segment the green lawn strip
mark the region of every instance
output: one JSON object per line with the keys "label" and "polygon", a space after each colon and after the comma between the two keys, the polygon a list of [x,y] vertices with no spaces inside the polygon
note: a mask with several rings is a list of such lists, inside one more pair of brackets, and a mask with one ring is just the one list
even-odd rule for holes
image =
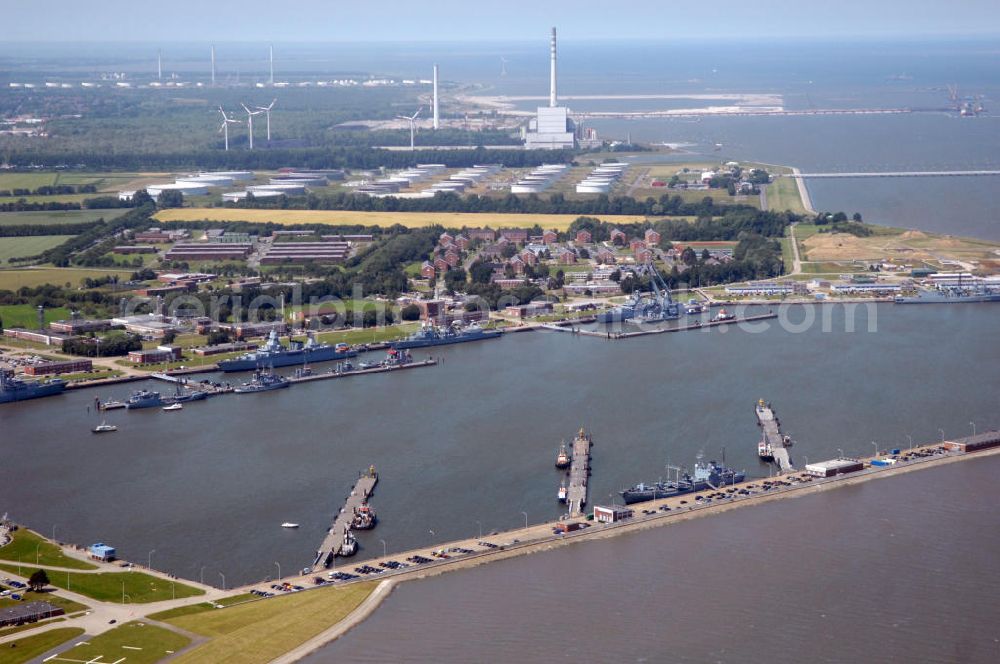
{"label": "green lawn strip", "polygon": [[0,559],[14,561],[19,560],[36,564],[36,552],[37,554],[37,564],[83,570],[93,570],[98,568],[91,563],[67,556],[63,553],[61,548],[29,530],[21,528],[12,533],[12,541],[6,545],[0,548]]}
{"label": "green lawn strip", "polygon": [[27,636],[7,643],[0,644],[0,660],[7,664],[19,664],[27,662],[69,640],[83,634],[84,630],[80,628],[59,628],[31,636]]}
{"label": "green lawn strip", "polygon": [[237,595],[220,599],[213,602],[204,602],[176,608],[148,615],[148,619],[162,621],[168,621],[172,619],[205,612],[215,610],[217,605],[228,606],[244,602],[258,599],[257,597],[248,593]]}
{"label": "green lawn strip", "polygon": [[39,601],[48,603],[55,606],[63,608],[67,614],[88,609],[89,607],[78,602],[48,592],[37,593],[28,591],[21,593],[23,600],[13,600],[8,597],[0,598],[0,608],[5,608],[17,605],[23,602],[30,602]]}
{"label": "green lawn strip", "polygon": [[194,662],[217,663],[230,662],[244,664],[265,663],[303,643],[339,622],[358,606],[375,588],[375,583],[364,583],[341,588],[325,588],[246,604],[213,612],[179,617],[168,622],[189,631],[211,637],[212,640],[180,656],[176,662],[187,664]]}
{"label": "green lawn strip", "polygon": [[353,329],[341,331],[326,332],[317,334],[317,341],[334,344],[338,343],[359,344],[395,340],[406,336],[418,329],[420,323],[406,323],[402,324],[375,328]]}
{"label": "green lawn strip", "polygon": [[[0,629],[0,637],[5,637],[20,632],[35,628],[39,626],[39,623],[29,623],[7,628]],[[58,617],[45,621],[45,624],[48,624],[58,622],[63,622],[68,619],[65,617]],[[2,652],[2,646],[0,646],[0,652]]]}
{"label": "green lawn strip", "polygon": [[[122,602],[123,586],[124,581],[125,602],[146,603],[202,595],[205,591],[174,581],[172,590],[171,581],[139,572],[70,573],[68,578],[66,572],[46,570],[51,585],[71,591],[100,601],[115,602]],[[18,565],[0,564],[0,569],[17,574]],[[30,566],[21,566],[22,576],[29,577],[37,568]]]}
{"label": "green lawn strip", "polygon": [[[84,210],[13,212],[0,212],[0,226],[25,225],[34,225],[45,226],[66,224],[87,223],[96,221],[102,218],[107,221],[118,217],[129,210],[123,207],[122,209],[106,209]],[[0,198],[0,203],[11,200]]]}
{"label": "green lawn strip", "polygon": [[94,661],[113,662],[122,661],[131,664],[152,664],[167,658],[191,643],[189,638],[165,628],[147,624],[140,621],[133,621],[87,640],[60,654],[60,661],[70,661],[87,662]]}

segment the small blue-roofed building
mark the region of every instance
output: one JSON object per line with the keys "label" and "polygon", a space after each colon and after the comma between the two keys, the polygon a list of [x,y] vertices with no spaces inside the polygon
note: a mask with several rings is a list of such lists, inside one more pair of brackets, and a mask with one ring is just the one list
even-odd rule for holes
{"label": "small blue-roofed building", "polygon": [[114,560],[116,556],[116,549],[103,543],[95,543],[89,547],[89,553],[91,557],[106,562]]}

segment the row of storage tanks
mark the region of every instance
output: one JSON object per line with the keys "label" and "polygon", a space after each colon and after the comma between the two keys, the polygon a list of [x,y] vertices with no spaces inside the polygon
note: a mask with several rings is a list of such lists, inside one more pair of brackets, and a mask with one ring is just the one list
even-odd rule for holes
{"label": "row of storage tanks", "polygon": [[576,193],[583,194],[608,194],[613,186],[623,175],[629,164],[622,162],[615,162],[602,164],[596,168],[583,180],[576,187]]}
{"label": "row of storage tanks", "polygon": [[[342,180],[345,172],[337,170],[305,171],[284,170],[269,179],[268,184],[249,185],[242,191],[223,194],[223,201],[236,201],[245,199],[248,193],[253,193],[255,197],[261,198],[285,195],[300,195],[306,193],[307,187],[326,187],[331,180]],[[252,171],[222,171],[218,172],[203,172],[178,178],[172,183],[148,185],[145,191],[155,199],[164,191],[178,191],[185,196],[207,195],[212,188],[230,188],[242,182],[252,182],[256,176]]]}
{"label": "row of storage tanks", "polygon": [[378,197],[400,195],[404,197],[431,197],[440,192],[462,193],[466,188],[474,186],[484,178],[500,170],[500,165],[478,165],[465,169],[418,192],[400,194],[404,190],[409,189],[428,179],[439,176],[448,168],[442,164],[419,164],[414,167],[371,182],[362,183],[355,188],[356,192]]}
{"label": "row of storage tanks", "polygon": [[511,193],[520,194],[542,193],[549,188],[567,174],[569,166],[565,164],[552,164],[550,165],[543,165],[533,170],[527,175],[523,177],[511,185]]}

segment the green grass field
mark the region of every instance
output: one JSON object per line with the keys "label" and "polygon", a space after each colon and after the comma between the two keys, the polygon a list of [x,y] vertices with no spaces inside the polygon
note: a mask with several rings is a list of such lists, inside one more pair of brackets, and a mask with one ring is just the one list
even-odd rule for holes
{"label": "green grass field", "polygon": [[124,664],[152,664],[167,658],[188,645],[191,641],[187,637],[170,630],[138,621],[134,621],[122,625],[114,629],[82,642],[70,649],[45,661],[56,663],[63,662],[84,663],[82,662],[120,662]]}
{"label": "green grass field", "polygon": [[776,211],[782,211],[789,210],[794,213],[803,214],[807,213],[802,202],[799,192],[796,180],[792,178],[777,178],[771,182],[767,187],[767,197],[769,209]]}
{"label": "green grass field", "polygon": [[35,287],[45,284],[64,286],[68,284],[70,288],[78,288],[82,279],[87,278],[97,278],[109,275],[118,275],[123,282],[128,280],[134,270],[128,270],[77,268],[60,268],[48,267],[46,268],[18,268],[0,269],[0,290],[8,290],[15,291],[24,286]]}
{"label": "green grass field", "polygon": [[372,582],[340,588],[327,588],[250,603],[209,613],[205,612],[171,619],[166,622],[213,639],[180,656],[176,661],[183,664],[198,663],[217,664],[221,663],[264,664],[304,642],[339,622],[358,606],[376,588]]}
{"label": "green grass field", "polygon": [[9,262],[13,258],[34,256],[63,243],[74,236],[68,235],[55,235],[49,236],[5,237],[0,237],[0,264]]}
{"label": "green grass field", "polygon": [[[0,319],[5,327],[20,327],[37,328],[37,310],[31,305],[0,305]],[[70,310],[64,307],[45,309],[45,320],[47,324],[57,320],[62,320],[70,318]],[[4,549],[0,549],[0,558],[4,557]]]}
{"label": "green grass field", "polygon": [[[68,589],[76,593],[101,601],[122,602],[124,585],[125,602],[146,603],[165,600],[203,595],[205,591],[177,582],[170,581],[139,572],[129,572],[71,573],[68,578],[66,572],[46,570],[52,586]],[[18,566],[5,563],[0,565],[0,569],[14,574],[18,573]],[[37,569],[33,566],[21,565],[21,576],[28,577]]]}
{"label": "green grass field", "polygon": [[129,210],[126,209],[91,210],[50,211],[30,212],[0,212],[0,227],[6,226],[30,224],[37,225],[49,225],[93,222],[101,218],[108,220],[115,219]]}
{"label": "green grass field", "polygon": [[[37,564],[83,570],[94,570],[96,566],[84,561],[64,555],[60,547],[55,545],[33,532],[23,528],[14,532],[12,542],[0,548],[0,559],[11,561],[19,561],[35,564],[37,551]],[[7,324],[6,315],[3,322]]]}
{"label": "green grass field", "polygon": [[27,662],[52,649],[70,640],[83,634],[84,630],[80,628],[59,628],[38,634],[17,639],[12,642],[0,645],[3,654],[0,658],[5,664],[21,664]]}
{"label": "green grass field", "polygon": [[20,188],[32,190],[42,186],[47,186],[55,184],[57,173],[48,172],[50,173],[6,173],[0,174],[0,190],[12,190],[16,188]]}
{"label": "green grass field", "polygon": [[374,343],[391,340],[395,340],[411,334],[419,328],[419,323],[406,323],[395,325],[378,328],[354,329],[345,331],[328,332],[317,334],[317,341],[336,344],[341,342],[351,344]]}

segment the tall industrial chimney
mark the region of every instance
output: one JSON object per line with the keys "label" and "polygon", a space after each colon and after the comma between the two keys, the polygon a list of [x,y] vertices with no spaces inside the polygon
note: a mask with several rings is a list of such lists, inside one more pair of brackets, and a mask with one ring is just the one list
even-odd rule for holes
{"label": "tall industrial chimney", "polygon": [[557,35],[556,28],[553,26],[551,33],[551,61],[550,84],[550,96],[549,107],[557,107]]}
{"label": "tall industrial chimney", "polygon": [[216,65],[215,48],[213,44],[211,47],[211,84],[214,86],[216,83]]}
{"label": "tall industrial chimney", "polygon": [[433,67],[433,129],[435,130],[439,129],[439,67],[436,63]]}

